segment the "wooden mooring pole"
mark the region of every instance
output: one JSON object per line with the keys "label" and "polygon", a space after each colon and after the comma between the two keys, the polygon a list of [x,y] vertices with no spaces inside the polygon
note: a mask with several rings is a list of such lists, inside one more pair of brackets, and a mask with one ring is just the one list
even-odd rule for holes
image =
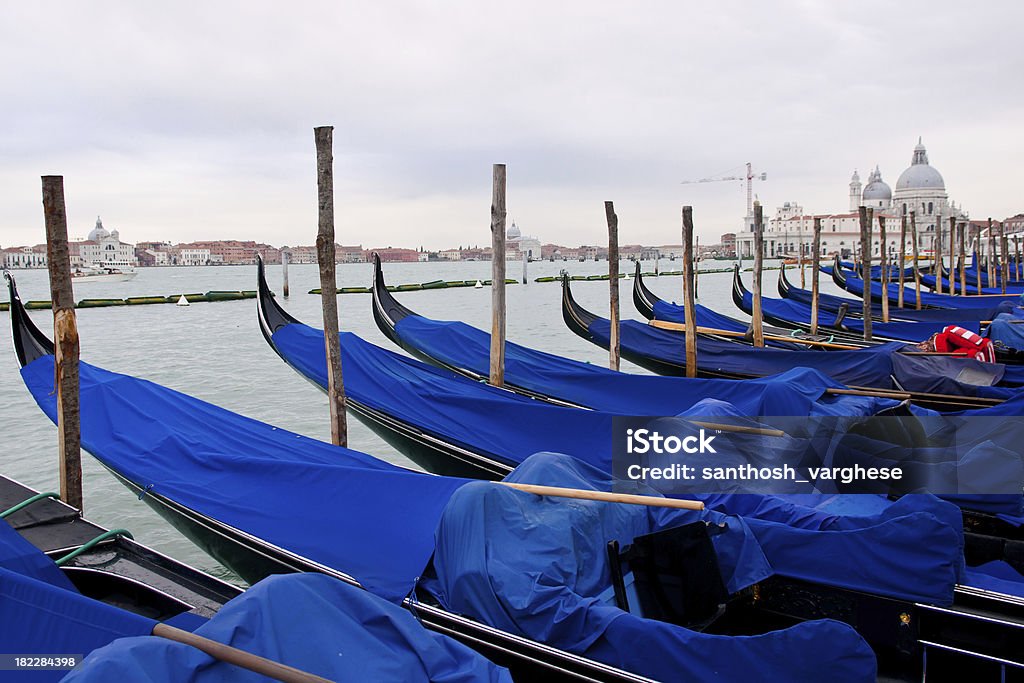
{"label": "wooden mooring pole", "polygon": [[333,126],[322,126],[314,129],[317,165],[318,203],[318,231],[316,242],[320,279],[328,380],[327,394],[329,403],[332,444],[347,447],[347,432],[346,399],[344,390],[340,349],[337,297],[333,177]]}
{"label": "wooden mooring pole", "polygon": [[1004,223],[1000,222],[1000,249],[1002,254],[1001,271],[1002,276],[1001,285],[1001,293],[1005,295],[1007,292],[1007,281],[1010,279],[1009,266],[1010,261],[1008,239],[1005,233]]}
{"label": "wooden mooring pole", "polygon": [[492,168],[492,195],[491,218],[492,256],[492,321],[490,355],[489,380],[491,385],[501,387],[504,382],[504,368],[506,321],[505,279],[506,273],[505,251],[506,221],[506,166],[502,164],[494,164]]}
{"label": "wooden mooring pole", "polygon": [[883,294],[881,302],[882,322],[887,324],[890,320],[888,290],[888,285],[890,281],[890,266],[887,256],[887,243],[885,217],[880,213],[878,219],[880,231],[880,267],[882,288]]}
{"label": "wooden mooring pole", "polygon": [[[987,280],[990,287],[994,287],[996,282],[997,276],[995,275],[996,245],[992,219],[989,217],[987,221],[988,249],[988,257],[986,261]],[[979,294],[981,294],[981,287],[979,287]]]}
{"label": "wooden mooring pole", "polygon": [[686,376],[692,378],[697,376],[697,353],[696,338],[697,338],[694,288],[695,284],[694,267],[692,206],[683,206],[682,212],[683,263],[684,299],[684,312],[686,328],[685,337],[685,354]]}
{"label": "wooden mooring pole", "polygon": [[42,176],[42,189],[52,310],[54,315],[55,382],[57,407],[60,495],[64,502],[81,511],[83,506],[80,423],[79,362],[79,340],[74,307],[63,180],[63,176]]}
{"label": "wooden mooring pole", "polygon": [[873,219],[873,209],[862,205],[859,209],[861,256],[861,273],[863,284],[862,303],[863,329],[863,339],[869,342],[872,338],[871,295],[871,263],[872,259],[871,234]]}
{"label": "wooden mooring pole", "polygon": [[[898,281],[899,286],[898,290],[897,305],[900,309],[904,308],[905,270],[906,246],[907,220],[905,212],[901,218],[900,237],[899,262]],[[888,299],[888,292],[886,291],[883,296]]]}
{"label": "wooden mooring pole", "polygon": [[916,226],[916,212],[911,210],[910,215],[911,236],[913,249],[913,268],[915,284],[916,298],[916,310],[921,310],[922,306],[921,295],[921,286],[919,266],[919,255],[918,238]]}
{"label": "wooden mooring pole", "polygon": [[967,295],[966,284],[966,237],[967,225],[961,222],[958,227],[959,259],[959,269],[960,293],[963,297]]}
{"label": "wooden mooring pole", "polygon": [[935,231],[933,235],[933,249],[934,253],[933,262],[933,270],[935,270],[936,282],[936,293],[943,294],[943,280],[942,273],[944,265],[943,252],[943,228],[941,218],[941,214],[937,212],[935,222]]}
{"label": "wooden mooring pole", "polygon": [[283,283],[282,290],[284,298],[288,298],[290,294],[288,268],[290,257],[290,252],[282,250],[281,255]]}
{"label": "wooden mooring pole", "polygon": [[956,245],[955,241],[956,223],[955,216],[949,216],[949,264],[950,266],[948,270],[949,292],[951,295],[955,295],[957,290],[955,281],[956,263]]}
{"label": "wooden mooring pole", "polygon": [[817,336],[819,301],[819,279],[821,224],[821,219],[815,216],[813,224],[813,242],[812,265],[811,279],[812,285],[812,297],[811,312],[810,333]]}
{"label": "wooden mooring pole", "polygon": [[764,247],[763,242],[763,208],[757,200],[754,204],[754,262],[752,296],[752,320],[753,342],[756,347],[764,347],[761,292]]}
{"label": "wooden mooring pole", "polygon": [[604,203],[608,232],[609,295],[610,299],[610,320],[609,367],[613,370],[619,370],[620,364],[620,336],[619,279],[618,221],[612,201],[605,201]]}

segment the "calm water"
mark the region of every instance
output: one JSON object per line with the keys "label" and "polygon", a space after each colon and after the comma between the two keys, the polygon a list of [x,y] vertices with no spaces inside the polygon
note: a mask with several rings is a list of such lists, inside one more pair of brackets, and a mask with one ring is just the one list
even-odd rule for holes
{"label": "calm water", "polygon": [[[328,441],[326,397],[282,362],[264,341],[258,329],[255,300],[232,302],[198,303],[186,308],[169,305],[84,309],[77,312],[83,360],[106,369],[145,378],[278,427]],[[56,429],[34,403],[21,381],[10,338],[9,313],[0,313],[0,386],[4,386],[0,412],[3,446],[0,456],[0,472],[39,490],[57,490]],[[84,454],[85,515],[106,527],[128,527],[139,541],[213,573],[228,577],[227,572],[174,531],[92,459]],[[603,366],[608,353],[572,334],[561,321],[559,284],[533,283],[507,287],[509,340]],[[134,280],[122,283],[89,283],[76,285],[75,299],[255,289],[255,267],[143,268]],[[435,319],[457,319],[488,330],[490,325],[490,289],[463,288],[402,293],[398,297],[415,311]],[[462,279],[488,279],[490,262],[385,264],[385,275],[391,284]],[[316,265],[290,265],[291,297],[282,303],[299,319],[319,327],[320,296],[305,293],[319,285]],[[377,329],[371,314],[369,294],[338,296],[342,327],[386,348],[397,350]],[[698,287],[701,303],[739,318],[745,318],[730,302],[731,274],[701,274]],[[398,464],[415,467],[355,419],[350,421],[350,446]],[[563,267],[573,274],[607,273],[607,263],[542,262],[529,265],[529,278],[558,274]],[[573,282],[573,292],[583,306],[607,316],[607,282]],[[50,298],[45,271],[31,270],[15,272],[22,300]],[[370,263],[338,266],[339,286],[368,286],[372,275]],[[658,277],[645,280],[654,292],[668,300],[680,299],[681,277]],[[621,284],[622,318],[641,319],[632,304],[629,279]],[[33,311],[33,318],[43,331],[53,330],[50,311]],[[280,292],[281,268],[271,265],[267,275],[272,288]],[[774,295],[776,272],[765,274],[765,291]],[[521,264],[508,263],[509,277],[521,277]],[[823,291],[837,293],[829,278],[822,277]],[[662,261],[663,271],[680,268],[679,262]],[[623,361],[624,371],[645,372]],[[706,268],[728,266],[727,262],[710,262]]]}

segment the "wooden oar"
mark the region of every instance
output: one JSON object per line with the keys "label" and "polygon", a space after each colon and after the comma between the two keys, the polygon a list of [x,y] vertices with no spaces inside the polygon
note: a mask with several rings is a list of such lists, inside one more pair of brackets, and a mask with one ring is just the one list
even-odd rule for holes
{"label": "wooden oar", "polygon": [[[765,333],[762,338],[769,340],[795,343],[839,350],[855,350],[863,347],[825,342],[769,334]],[[698,334],[706,334],[725,337],[747,338],[747,333],[697,326],[696,330]],[[650,320],[649,325],[662,329],[685,332],[685,324],[668,321]]]}
{"label": "wooden oar", "polygon": [[156,625],[152,631],[153,635],[191,646],[214,658],[274,679],[288,683],[331,683],[330,680],[233,647],[162,623]]}
{"label": "wooden oar", "polygon": [[673,499],[642,495],[613,493],[569,488],[505,482],[496,483],[536,495],[629,504],[691,510],[704,510],[704,504],[699,501]]}

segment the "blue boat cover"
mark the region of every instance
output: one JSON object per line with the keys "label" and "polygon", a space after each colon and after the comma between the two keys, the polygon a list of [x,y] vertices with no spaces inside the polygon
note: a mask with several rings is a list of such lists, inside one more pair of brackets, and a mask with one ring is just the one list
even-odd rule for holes
{"label": "blue boat cover", "polygon": [[[921,291],[921,298],[922,304],[944,308],[960,308],[964,307],[977,308],[980,303],[975,299],[956,295],[940,294]],[[857,295],[862,295],[864,289],[863,280],[847,270],[844,274],[847,291]],[[1008,294],[1004,296],[993,296],[987,297],[985,303],[990,306],[995,307],[1004,302],[1016,302],[1018,294]],[[899,286],[898,282],[889,284],[887,291],[891,302],[898,302]],[[873,299],[880,300],[882,295],[882,283],[871,281],[871,295]],[[916,302],[916,292],[914,288],[904,285],[904,302]]]}
{"label": "blue boat cover", "polygon": [[[81,444],[100,461],[149,493],[167,497],[188,508],[306,558],[351,575],[367,587],[389,599],[399,600],[408,593],[433,550],[431,535],[450,494],[466,482],[414,473],[363,454],[272,427],[153,383],[81,363]],[[51,420],[55,419],[53,355],[39,358],[22,369],[23,378],[34,398]],[[395,523],[396,509],[401,511],[403,522]]]}
{"label": "blue boat cover", "polygon": [[[712,537],[725,583],[731,592],[768,575],[771,570],[743,520],[709,511],[695,512],[580,501],[567,505],[515,490],[481,483],[465,486],[454,495],[438,528],[432,576],[422,583],[448,608],[510,631],[659,680],[742,680],[755,671],[765,680],[815,680],[824,669],[836,680],[872,680],[875,673],[874,656],[850,626],[824,619],[754,636],[732,637],[705,634],[624,612],[598,597],[612,586],[605,547],[611,539],[627,545],[637,536],[699,520],[726,524],[727,532]],[[506,480],[588,489],[606,489],[608,477],[578,461],[550,454],[539,454],[526,461]],[[801,551],[813,555],[812,545]]]}
{"label": "blue boat cover", "polygon": [[[824,393],[826,388],[842,387],[815,370],[796,368],[774,376],[738,383],[731,380],[701,379],[628,374],[506,342],[505,359],[505,379],[511,385],[594,409],[624,415],[677,415],[709,397],[730,403],[744,414],[750,416],[868,415],[896,405],[892,400],[851,396],[832,396]],[[482,376],[489,371],[489,334],[462,322],[433,320],[417,315],[409,315],[396,323],[395,331],[403,343],[448,366],[461,368]]]}
{"label": "blue boat cover", "polygon": [[[916,310],[911,302],[910,307],[901,309],[894,306],[890,307],[890,317],[914,321],[939,321],[952,320],[964,322],[969,321],[991,320],[998,312],[1013,305],[1011,302],[1004,302],[996,306],[966,307]],[[836,313],[843,304],[847,305],[850,312],[854,314],[861,310],[863,301],[819,292],[819,307]],[[811,291],[790,285],[786,298],[794,300],[810,306],[812,299]],[[873,300],[871,309],[876,317],[881,315],[881,304]]]}
{"label": "blue boat cover", "polygon": [[69,591],[78,592],[73,584],[52,560],[23,537],[4,520],[0,520],[0,567]]}
{"label": "blue boat cover", "polygon": [[[511,683],[511,674],[451,638],[425,630],[409,612],[374,595],[322,574],[296,574],[266,578],[226,605],[216,616],[195,632],[199,635],[334,681],[369,681],[471,683]],[[190,646],[152,636],[121,639],[92,653],[79,668],[64,679],[69,683],[105,683],[109,681],[148,681],[152,683],[247,683],[267,680],[258,674],[215,659]]]}
{"label": "blue boat cover", "polygon": [[[913,342],[920,342],[943,330],[948,325],[957,324],[976,333],[981,329],[979,323],[959,322],[944,320],[936,321],[909,322],[892,321],[888,323],[872,321],[872,334],[883,338]],[[761,305],[765,316],[780,319],[809,328],[811,319],[810,307],[790,299],[778,299],[762,296]],[[851,331],[863,334],[864,328],[864,319],[845,317],[842,321],[842,326]],[[819,311],[819,324],[828,327],[835,327],[837,314],[826,311]],[[744,292],[742,309],[749,314],[753,309],[752,293]]]}
{"label": "blue boat cover", "polygon": [[995,560],[976,567],[969,567],[966,571],[966,584],[973,587],[1004,594],[1024,598],[1024,577],[1005,561]]}
{"label": "blue boat cover", "polygon": [[1015,315],[1007,313],[999,314],[993,321],[988,328],[987,337],[994,342],[1000,342],[1011,348],[1024,350],[1024,324],[1020,323],[1021,318]]}
{"label": "blue boat cover", "polygon": [[[121,637],[143,635],[151,632],[157,622],[81,595],[76,591],[67,589],[0,567],[0,647],[6,654],[67,655],[84,655]],[[58,681],[66,674],[65,670],[8,671],[3,672],[3,681],[33,683]]]}
{"label": "blue boat cover", "polygon": [[[735,343],[700,337],[697,341],[698,361],[702,370],[742,375],[764,376],[781,373],[795,367],[812,368],[845,385],[914,391],[925,391],[936,382],[934,376],[917,374],[922,370],[920,365],[909,362],[910,357],[897,354],[907,344],[895,342],[857,350],[820,352],[747,347]],[[965,396],[979,396],[1006,399],[1017,394],[1012,388],[979,386],[957,380],[967,370],[982,381],[998,381],[1008,374],[1005,365],[979,362],[969,359],[936,356],[927,358],[930,362],[928,371],[947,379],[947,392]],[[657,328],[628,319],[620,323],[620,345],[623,355],[646,356],[681,368],[685,366],[685,352],[682,334]],[[593,342],[607,348],[610,336],[610,321],[598,317],[588,328]],[[900,383],[898,388],[893,383],[893,376]]]}

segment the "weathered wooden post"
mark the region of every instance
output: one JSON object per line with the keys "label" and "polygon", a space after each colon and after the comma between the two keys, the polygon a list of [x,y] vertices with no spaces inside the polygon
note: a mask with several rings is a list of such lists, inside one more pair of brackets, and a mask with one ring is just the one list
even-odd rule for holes
{"label": "weathered wooden post", "polygon": [[74,307],[63,180],[63,176],[42,176],[42,193],[47,244],[47,255],[54,326],[55,382],[57,408],[60,494],[64,502],[81,511],[83,506],[80,427],[79,358],[79,340]]}
{"label": "weathered wooden post", "polygon": [[966,237],[967,225],[961,221],[958,227],[959,257],[959,269],[960,293],[963,297],[967,295],[966,284]]}
{"label": "weathered wooden post", "polygon": [[522,284],[528,284],[528,252],[522,252]]}
{"label": "weathered wooden post", "polygon": [[492,320],[490,358],[490,385],[501,387],[504,383],[504,367],[506,324],[505,271],[506,179],[506,166],[502,164],[494,164],[492,168],[492,195],[491,218],[492,256]]}
{"label": "weathered wooden post", "polygon": [[694,237],[695,246],[693,264],[693,292],[695,301],[699,300],[699,266],[701,259],[700,255],[699,236]]}
{"label": "weathered wooden post", "polygon": [[608,230],[609,245],[608,250],[609,278],[610,313],[610,322],[609,365],[612,370],[619,370],[620,364],[620,335],[619,280],[618,222],[612,201],[605,201],[604,205]]}
{"label": "weathered wooden post", "polygon": [[694,290],[695,284],[694,263],[692,206],[683,206],[682,211],[683,265],[685,332],[685,351],[686,377],[697,377],[697,347],[696,343],[697,331]]}
{"label": "weathered wooden post", "polygon": [[764,340],[762,313],[761,289],[764,245],[763,246],[763,210],[759,201],[754,202],[754,263],[752,296],[753,300],[752,313],[753,342],[756,347],[764,347]]}
{"label": "weathered wooden post", "polygon": [[289,285],[288,267],[290,258],[290,252],[282,249],[281,254],[283,280],[283,284],[282,291],[285,298],[289,297],[290,290]]}
{"label": "weathered wooden post", "polygon": [[937,212],[935,220],[935,232],[933,236],[933,269],[937,268],[936,273],[936,293],[943,294],[943,282],[942,273],[944,265],[943,258],[943,236],[941,214]]}
{"label": "weathered wooden post", "polygon": [[[952,214],[949,218],[949,257],[950,267],[948,271],[949,293],[954,296],[957,290],[955,280],[956,258],[956,246],[955,241],[956,219]],[[940,272],[940,277],[943,275]]]}
{"label": "weathered wooden post", "polygon": [[798,258],[800,273],[800,277],[801,289],[806,289],[805,262],[805,244],[801,241],[798,252]]}
{"label": "weathered wooden post", "polygon": [[872,258],[871,235],[873,220],[873,209],[862,205],[859,210],[861,256],[861,273],[863,282],[862,303],[862,312],[864,329],[863,334],[864,340],[868,341],[872,340],[871,275],[871,264]]}
{"label": "weathered wooden post", "polygon": [[910,211],[911,236],[913,247],[913,268],[915,284],[916,300],[916,310],[921,310],[922,306],[921,297],[921,287],[919,265],[919,252],[918,237],[916,227],[916,211]]}
{"label": "weathered wooden post", "polygon": [[[988,249],[988,257],[986,261],[986,268],[988,284],[989,287],[995,287],[997,277],[994,273],[994,264],[996,255],[995,250],[995,236],[993,228],[993,222],[990,216],[987,221]],[[981,294],[981,288],[979,287],[979,294]]]}
{"label": "weathered wooden post", "polygon": [[885,215],[879,214],[878,219],[880,230],[880,265],[881,281],[883,294],[881,303],[882,323],[889,323],[889,308],[888,285],[890,280],[889,265],[887,257],[887,241],[886,234]]}
{"label": "weathered wooden post", "polygon": [[1007,282],[1009,279],[1009,260],[1008,239],[1005,234],[1004,223],[1000,222],[999,226],[1000,244],[1000,250],[1002,254],[1001,269],[1002,280],[1001,281],[1001,293],[1005,295],[1007,292]]}
{"label": "weathered wooden post", "polygon": [[1017,272],[1017,280],[1021,280],[1021,235],[1018,231],[1014,236],[1014,242],[1017,261],[1015,269]]}
{"label": "weathered wooden post", "polygon": [[821,219],[815,216],[813,224],[813,237],[812,270],[811,274],[812,286],[812,295],[811,314],[810,333],[817,336],[819,301],[819,279],[820,249]]}
{"label": "weathered wooden post", "polygon": [[[901,217],[900,239],[899,260],[898,283],[899,284],[897,305],[900,309],[904,308],[905,270],[906,246],[907,218],[906,212]],[[888,292],[886,291],[883,296],[888,299]]]}
{"label": "weathered wooden post", "polygon": [[320,278],[327,364],[328,384],[327,390],[330,412],[332,444],[347,447],[347,432],[346,399],[344,390],[340,349],[336,272],[336,249],[334,215],[333,170],[333,126],[322,126],[314,129],[317,163],[318,201],[318,231],[316,242]]}

